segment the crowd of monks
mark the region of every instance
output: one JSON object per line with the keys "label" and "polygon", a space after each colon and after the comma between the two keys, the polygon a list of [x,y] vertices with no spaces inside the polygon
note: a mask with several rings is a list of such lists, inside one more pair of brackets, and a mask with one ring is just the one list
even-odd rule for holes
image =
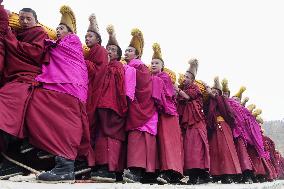
{"label": "crowd of monks", "polygon": [[[177,85],[175,74],[165,67],[159,44],[153,43],[153,56],[149,67],[141,61],[144,44],[143,34],[138,28],[131,31],[132,39],[122,58],[122,50],[117,42],[114,26],[107,26],[109,37],[106,48],[102,46],[102,40],[94,13],[89,18],[90,23],[85,36],[85,47],[76,34],[76,19],[70,7],[62,6],[60,10],[62,16],[55,34],[46,27],[39,24],[35,11],[29,8],[24,8],[17,14],[6,11],[0,1],[0,74],[1,79],[0,94],[0,146],[1,156],[0,179],[5,179],[20,174],[25,175],[30,173],[23,165],[39,170],[45,170],[37,175],[36,179],[40,182],[56,183],[61,182],[75,183],[75,179],[90,179],[97,182],[148,182],[188,184],[199,184],[211,182],[232,183],[246,183],[270,181],[284,177],[284,161],[271,139],[263,134],[261,127],[263,121],[260,116],[261,110],[252,105],[245,107],[247,99],[241,101],[244,87],[236,94],[231,97],[226,78],[220,84],[218,76],[214,80],[214,85],[210,86],[206,83],[196,79],[199,63],[197,59],[189,59],[189,68],[181,75]],[[88,173],[80,174],[80,169],[90,167]],[[17,19],[10,19],[16,15]]]}

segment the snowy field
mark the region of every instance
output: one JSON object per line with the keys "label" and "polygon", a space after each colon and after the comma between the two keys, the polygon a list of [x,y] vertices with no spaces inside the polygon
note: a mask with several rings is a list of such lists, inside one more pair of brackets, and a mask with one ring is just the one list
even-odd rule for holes
{"label": "snowy field", "polygon": [[154,184],[155,185],[144,184],[124,184],[118,183],[114,184],[98,183],[90,183],[84,184],[80,183],[70,184],[50,184],[36,183],[20,182],[4,181],[0,181],[0,189],[284,189],[284,181],[278,181],[255,184],[231,184],[227,185],[223,184],[208,184],[191,186],[187,185],[160,185]]}

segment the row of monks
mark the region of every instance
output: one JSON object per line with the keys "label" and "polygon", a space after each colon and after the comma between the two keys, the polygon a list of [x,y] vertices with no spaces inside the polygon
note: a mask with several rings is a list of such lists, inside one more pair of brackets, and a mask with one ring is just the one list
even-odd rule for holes
{"label": "row of monks", "polygon": [[[36,181],[51,183],[63,182],[74,183],[76,179],[90,179],[96,182],[113,182],[121,180],[125,182],[157,182],[163,184],[173,183],[184,184],[199,184],[211,182],[231,183],[236,182],[248,183],[270,181],[283,177],[283,158],[275,148],[273,141],[264,135],[260,128],[263,122],[260,116],[261,111],[252,105],[247,107],[240,101],[244,88],[231,98],[227,80],[223,80],[221,85],[218,78],[214,78],[214,84],[211,88],[204,82],[196,80],[199,62],[196,58],[189,61],[189,68],[181,76],[177,85],[175,73],[166,68],[159,44],[153,44],[153,55],[149,69],[141,60],[144,44],[143,34],[138,28],[131,31],[132,38],[122,60],[122,51],[116,39],[113,25],[107,28],[109,39],[105,49],[102,45],[102,40],[94,13],[89,18],[90,23],[85,36],[86,47],[83,46],[76,34],[76,20],[72,9],[66,5],[59,8],[62,16],[56,31],[38,23],[35,11],[29,8],[24,8],[17,14],[8,12],[0,2],[0,69],[1,77],[0,100],[0,149],[3,156],[0,171],[0,178],[5,179],[20,174],[36,173]],[[81,170],[88,167],[88,173]]]}

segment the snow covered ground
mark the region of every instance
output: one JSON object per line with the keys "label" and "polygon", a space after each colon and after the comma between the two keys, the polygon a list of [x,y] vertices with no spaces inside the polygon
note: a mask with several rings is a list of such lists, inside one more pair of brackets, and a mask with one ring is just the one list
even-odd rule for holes
{"label": "snow covered ground", "polygon": [[284,180],[264,183],[254,184],[232,184],[228,185],[222,184],[208,184],[191,186],[187,185],[160,185],[154,184],[156,185],[142,184],[124,184],[118,183],[114,184],[100,183],[91,183],[61,184],[50,184],[36,183],[20,182],[4,181],[0,181],[0,189],[284,189]]}

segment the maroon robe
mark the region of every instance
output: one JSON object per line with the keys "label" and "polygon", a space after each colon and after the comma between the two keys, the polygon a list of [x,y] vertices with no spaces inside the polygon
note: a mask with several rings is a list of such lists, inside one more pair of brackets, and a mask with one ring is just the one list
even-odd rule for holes
{"label": "maroon robe", "polygon": [[[207,120],[209,128],[210,128],[209,133],[209,139],[208,137],[210,152],[210,174],[214,176],[218,176],[228,174],[240,174],[241,170],[240,163],[237,154],[233,139],[233,135],[230,127],[231,125],[233,127],[234,122],[234,118],[232,113],[224,97],[220,96],[210,97],[209,102],[209,106],[207,114]],[[230,122],[230,126],[228,124]]]}
{"label": "maroon robe", "polygon": [[[171,80],[168,74],[164,72],[160,72],[154,76],[160,78],[163,89],[159,91],[163,97],[164,101],[158,104],[159,110],[158,109],[159,114],[158,129],[157,139],[158,143],[159,160],[160,170],[164,171],[167,170],[172,170],[177,172],[183,175],[183,148],[181,130],[179,124],[177,112],[175,104],[175,93],[173,85]],[[155,89],[155,83],[153,80],[153,86]]]}
{"label": "maroon robe", "polygon": [[[42,88],[40,85],[34,91],[27,107],[26,118],[26,123],[28,130],[28,137],[31,144],[54,155],[59,156],[72,160],[86,158],[90,166],[93,166],[95,162],[93,150],[90,143],[90,136],[88,119],[86,109],[86,104],[76,97],[66,93]],[[70,54],[80,54],[74,51],[81,50],[83,49],[71,49],[67,46],[60,46],[60,48],[66,48]]]}
{"label": "maroon robe", "polygon": [[126,133],[125,128],[125,116],[127,109],[127,104],[125,91],[124,74],[124,70],[123,65],[118,61],[114,60],[109,63],[107,67],[105,79],[103,81],[101,96],[99,100],[95,114],[95,123],[96,127],[95,132],[95,148],[96,165],[103,165],[107,164],[110,171],[123,171],[124,166],[126,157],[125,150],[126,152],[125,137]]}
{"label": "maroon robe", "polygon": [[85,56],[85,60],[87,60],[88,73],[89,83],[88,89],[87,108],[87,112],[90,126],[91,130],[90,129],[91,133],[94,133],[95,115],[95,113],[100,96],[101,98],[103,82],[106,75],[106,73],[108,62],[108,54],[105,48],[99,44],[95,44],[95,46],[90,49],[89,53]]}
{"label": "maroon robe", "polygon": [[243,139],[244,138],[238,137],[235,143],[237,152],[241,167],[242,172],[247,171],[247,170],[254,171],[254,169],[252,161],[249,155],[247,150],[247,146]]}
{"label": "maroon robe", "polygon": [[26,137],[26,132],[24,128],[24,119],[26,110],[32,91],[32,87],[35,82],[34,78],[41,72],[41,64],[45,63],[49,60],[44,47],[44,39],[48,39],[48,36],[42,27],[37,26],[32,28],[19,30],[15,32],[16,36],[9,30],[4,37],[4,42],[6,50],[5,53],[5,66],[3,72],[3,76],[4,86],[0,90],[0,129],[14,136],[21,138]]}
{"label": "maroon robe", "polygon": [[0,5],[0,79],[1,81],[1,77],[4,66],[5,47],[4,46],[4,35],[6,34],[8,26],[8,16],[5,10],[3,5]]}
{"label": "maroon robe", "polygon": [[202,169],[209,170],[210,166],[209,146],[208,144],[207,131],[206,127],[205,116],[203,112],[203,105],[202,96],[201,92],[199,88],[196,84],[191,84],[190,86],[186,86],[183,90],[189,96],[190,100],[185,100],[181,97],[179,101],[180,120],[181,126],[184,131],[184,170],[195,169]]}
{"label": "maroon robe", "polygon": [[157,155],[156,136],[150,134],[146,132],[142,132],[135,129],[144,125],[154,114],[156,110],[152,96],[152,80],[151,75],[147,66],[143,64],[133,66],[136,70],[136,78],[135,99],[129,102],[129,106],[127,118],[126,128],[129,132],[128,136],[127,155],[127,167],[135,167],[144,168],[146,172],[153,172],[157,169],[156,161]]}

